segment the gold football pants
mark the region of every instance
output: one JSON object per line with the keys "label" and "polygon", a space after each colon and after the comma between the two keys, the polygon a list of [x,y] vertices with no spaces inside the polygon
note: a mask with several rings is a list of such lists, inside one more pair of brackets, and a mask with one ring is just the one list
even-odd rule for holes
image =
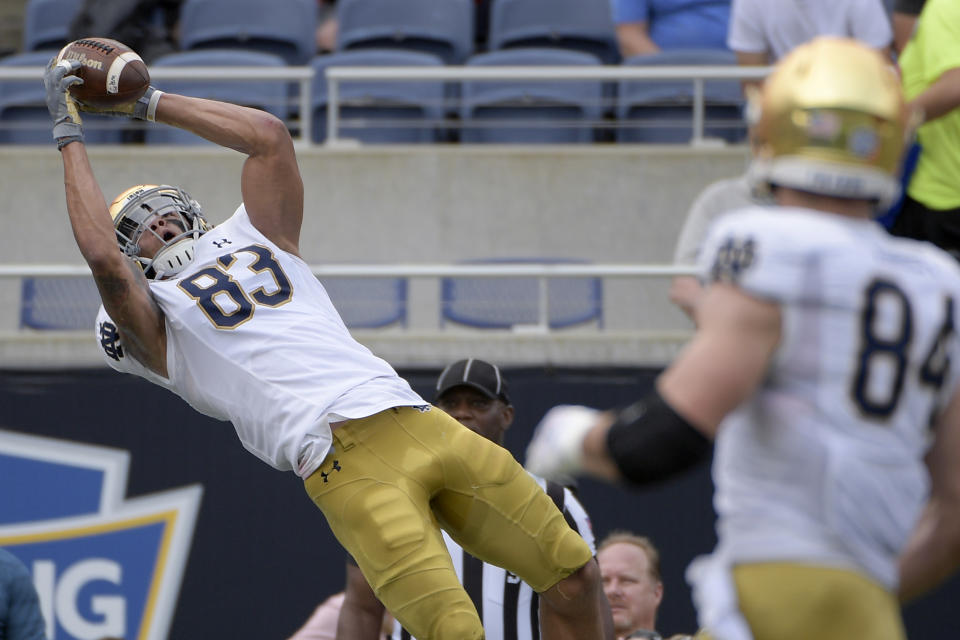
{"label": "gold football pants", "polygon": [[477,435],[440,410],[399,407],[347,423],[333,432],[333,448],[319,469],[304,482],[309,495],[324,514],[339,542],[351,553],[379,599],[407,630],[421,640],[466,640],[483,638],[483,629],[474,606],[458,580],[440,532],[442,526],[469,554],[513,572],[538,592],[545,591],[592,559],[589,547],[568,525],[550,498],[505,449]]}
{"label": "gold football pants", "polygon": [[735,566],[733,572],[741,611],[749,624],[755,640],[849,640],[854,639],[887,640],[905,640],[906,636],[901,619],[899,606],[893,594],[861,574],[847,570],[787,563],[761,563]]}

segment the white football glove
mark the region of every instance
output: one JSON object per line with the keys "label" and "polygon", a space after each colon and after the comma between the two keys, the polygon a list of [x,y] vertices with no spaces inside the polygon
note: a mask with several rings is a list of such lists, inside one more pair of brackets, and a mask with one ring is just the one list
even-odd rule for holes
{"label": "white football glove", "polygon": [[547,412],[536,428],[532,439],[526,451],[526,468],[533,474],[559,482],[568,481],[583,470],[583,442],[588,432],[597,422],[601,411],[582,406],[572,405],[562,405],[553,408]]}

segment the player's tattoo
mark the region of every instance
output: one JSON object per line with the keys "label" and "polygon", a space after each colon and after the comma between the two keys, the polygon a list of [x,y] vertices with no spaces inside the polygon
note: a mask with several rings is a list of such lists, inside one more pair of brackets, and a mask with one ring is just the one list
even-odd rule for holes
{"label": "player's tattoo", "polygon": [[[103,303],[119,329],[119,334],[129,354],[153,371],[165,375],[165,364],[164,355],[151,348],[145,340],[158,333],[164,335],[164,316],[149,288],[149,284],[140,267],[131,261],[128,265],[132,279],[124,275],[96,275],[95,280]],[[158,326],[154,328],[148,328],[146,333],[142,335],[136,328],[144,322],[145,318],[155,318]],[[141,307],[145,301],[150,306],[149,313],[143,315]],[[139,288],[145,295],[134,295]]]}

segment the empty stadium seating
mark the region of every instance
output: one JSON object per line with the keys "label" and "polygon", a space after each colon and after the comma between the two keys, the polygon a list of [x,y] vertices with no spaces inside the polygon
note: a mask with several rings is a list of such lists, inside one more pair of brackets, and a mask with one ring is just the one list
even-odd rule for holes
{"label": "empty stadium seating", "polygon": [[[602,284],[600,278],[580,277],[554,277],[542,279],[535,277],[478,277],[462,276],[442,278],[441,285],[442,322],[451,322],[480,329],[515,329],[527,326],[538,326],[544,319],[551,330],[592,322],[602,327],[603,307]],[[565,259],[533,258],[498,258],[472,261],[483,264],[546,264],[575,263],[580,261]],[[547,308],[541,309],[541,282],[546,282]]]}
{"label": "empty stadium seating", "polygon": [[[618,85],[617,96],[618,141],[638,143],[689,143],[693,135],[693,100],[694,86],[692,80],[621,80]],[[742,114],[744,102],[740,80],[706,80],[704,84],[705,118],[704,137],[715,138],[734,143],[745,141],[746,127]],[[733,53],[725,50],[665,50],[655,54],[636,56],[624,61],[625,66],[682,66],[735,65],[736,61]]]}
{"label": "empty stadium seating", "polygon": [[492,5],[490,21],[489,50],[518,47],[554,47],[582,51],[596,56],[605,64],[613,64],[620,60],[609,0],[495,0]]}
{"label": "empty stadium seating", "polygon": [[[356,139],[366,143],[412,143],[435,142],[441,140],[445,98],[447,90],[443,81],[409,81],[399,82],[370,80],[344,82],[339,87],[339,116],[343,122],[337,133],[340,137]],[[313,139],[316,143],[326,140],[326,124],[328,101],[328,87],[324,72],[327,68],[335,66],[413,66],[440,67],[443,61],[433,55],[414,51],[383,49],[360,49],[317,56],[311,63],[315,71],[312,101]]]}
{"label": "empty stadium seating", "polygon": [[[598,80],[504,80],[472,80],[463,82],[460,112],[462,130],[461,141],[472,143],[581,143],[593,142],[595,138],[594,128],[602,116],[603,83]],[[580,52],[547,48],[500,50],[474,56],[468,61],[468,66],[597,66],[600,62],[595,56]]]}
{"label": "empty stadium seating", "polygon": [[371,277],[321,277],[320,279],[346,326],[352,329],[384,328],[393,325],[406,326],[407,312],[407,278]]}
{"label": "empty stadium seating", "polygon": [[306,65],[316,52],[315,32],[318,12],[315,0],[194,0],[185,0],[180,12],[179,29],[181,47],[185,50],[216,48],[238,48],[280,55],[288,64]]}
{"label": "empty stadium seating", "polygon": [[84,0],[28,0],[25,6],[23,40],[23,52],[29,52],[50,49],[58,49],[67,43],[70,23],[82,4]]}
{"label": "empty stadium seating", "polygon": [[361,48],[395,48],[413,50],[437,55],[447,64],[462,64],[473,51],[474,23],[473,0],[402,0],[339,0],[337,7],[338,31],[337,50],[347,50]]}
{"label": "empty stadium seating", "polygon": [[24,328],[47,330],[84,330],[93,331],[96,315],[100,305],[100,297],[92,277],[33,277],[22,279],[21,287],[20,326]]}

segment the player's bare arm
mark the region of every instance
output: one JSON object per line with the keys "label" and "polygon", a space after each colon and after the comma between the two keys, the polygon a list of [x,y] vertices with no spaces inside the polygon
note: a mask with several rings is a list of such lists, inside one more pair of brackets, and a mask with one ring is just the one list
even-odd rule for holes
{"label": "player's bare arm", "polygon": [[907,544],[900,557],[899,568],[900,577],[899,596],[902,602],[908,602],[934,588],[953,574],[960,565],[960,472],[956,463],[960,455],[960,391],[957,391],[935,424],[935,441],[927,456],[926,462],[931,476],[931,489],[930,496]]}
{"label": "player's bare arm", "polygon": [[913,100],[909,105],[914,112],[920,114],[923,122],[928,122],[946,114],[960,106],[960,68],[954,68],[946,71],[930,86]]}
{"label": "player's bare arm", "polygon": [[80,64],[74,61],[53,62],[45,73],[46,101],[54,123],[53,137],[62,153],[67,208],[73,232],[82,255],[90,267],[107,311],[114,319],[129,344],[129,348],[143,364],[161,375],[166,375],[164,318],[152,298],[142,274],[136,274],[127,258],[118,250],[113,224],[102,193],[91,168],[83,142],[82,120],[74,102],[68,94],[68,87],[83,82],[74,75]]}
{"label": "player's bare arm", "polygon": [[774,352],[780,342],[781,314],[779,305],[754,298],[733,285],[718,283],[708,288],[704,295],[709,310],[697,318],[699,327],[696,336],[669,368],[657,379],[654,392],[618,412],[601,412],[584,407],[562,406],[549,411],[540,424],[527,452],[527,467],[536,474],[556,478],[583,472],[610,481],[653,482],[682,471],[705,456],[722,420],[755,391],[763,379]]}
{"label": "player's bare arm", "polygon": [[781,320],[779,305],[752,297],[733,285],[718,283],[707,288],[697,314],[698,333],[679,357],[658,379],[657,386],[664,399],[679,413],[706,436],[714,437],[722,419],[754,392],[766,373],[770,359],[780,341]]}
{"label": "player's bare arm", "polygon": [[231,148],[248,156],[241,174],[241,188],[244,204],[251,221],[257,229],[284,250],[298,255],[303,212],[303,186],[291,137],[284,123],[273,115],[259,110],[216,101],[164,93],[157,104],[155,119],[159,122],[185,129],[220,145]]}
{"label": "player's bare arm", "polygon": [[102,192],[93,175],[84,146],[80,142],[63,147],[63,157],[67,207],[73,231],[80,251],[91,270],[105,308],[118,327],[130,352],[140,362],[160,375],[166,376],[166,338],[163,315],[152,297],[141,269],[124,256],[117,248],[115,232]]}

